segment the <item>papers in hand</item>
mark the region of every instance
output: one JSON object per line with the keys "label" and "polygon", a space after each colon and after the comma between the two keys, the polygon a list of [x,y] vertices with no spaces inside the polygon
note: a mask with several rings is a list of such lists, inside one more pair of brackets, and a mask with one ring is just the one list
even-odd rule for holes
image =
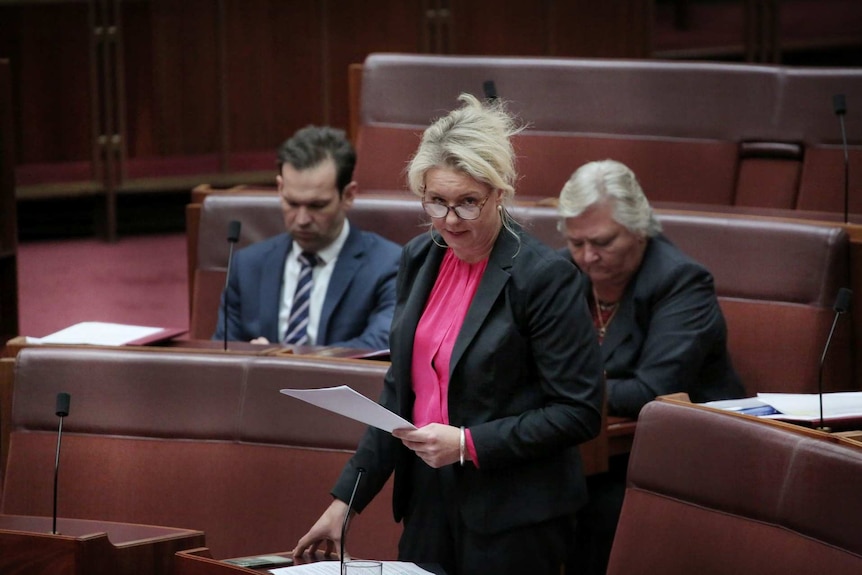
{"label": "papers in hand", "polygon": [[102,322],[81,322],[41,338],[28,337],[26,341],[30,344],[79,344],[102,345],[142,345],[173,337],[188,331],[184,329],[141,326]]}
{"label": "papers in hand", "polygon": [[347,386],[338,386],[329,388],[311,389],[281,389],[281,393],[344,416],[391,433],[394,429],[405,428],[416,429],[413,424]]}

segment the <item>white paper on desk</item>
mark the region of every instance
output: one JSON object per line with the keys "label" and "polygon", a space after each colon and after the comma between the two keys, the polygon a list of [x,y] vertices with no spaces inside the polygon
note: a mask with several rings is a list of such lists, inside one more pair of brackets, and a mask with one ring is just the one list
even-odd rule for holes
{"label": "white paper on desk", "polygon": [[123,345],[130,342],[151,336],[161,331],[164,328],[101,322],[83,322],[71,326],[42,338],[27,338],[27,343],[40,344],[79,344],[102,345]]}
{"label": "white paper on desk", "polygon": [[416,429],[413,424],[345,385],[327,388],[313,389],[283,389],[279,392],[287,395],[391,433],[394,429],[401,428]]}
{"label": "white paper on desk", "polygon": [[[270,570],[271,574],[278,575],[340,575],[340,561],[321,561],[319,562],[280,568]],[[382,571],[383,575],[432,575],[434,574],[420,567],[413,563],[396,561],[382,561]]]}
{"label": "white paper on desk", "polygon": [[[820,394],[798,394],[758,393],[757,398],[773,407],[782,414],[765,417],[776,419],[787,419],[805,421],[812,421],[820,418]],[[831,392],[822,394],[823,402],[823,413],[824,419],[834,419],[848,417],[862,417],[862,392]]]}

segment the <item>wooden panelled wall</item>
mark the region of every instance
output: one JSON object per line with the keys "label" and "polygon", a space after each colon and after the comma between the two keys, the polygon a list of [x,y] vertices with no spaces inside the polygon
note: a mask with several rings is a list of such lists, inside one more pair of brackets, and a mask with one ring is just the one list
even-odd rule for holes
{"label": "wooden panelled wall", "polygon": [[274,174],[274,150],[285,137],[310,122],[348,127],[347,67],[374,51],[537,55],[638,57],[647,56],[650,0],[598,3],[588,0],[523,2],[492,0],[126,0],[0,1],[0,56],[11,59],[15,101],[21,110],[15,126],[17,192],[20,199],[77,195],[106,195],[105,234],[114,236],[115,194],[128,191],[183,190],[203,182],[223,185],[272,181]]}
{"label": "wooden panelled wall", "polygon": [[[0,350],[7,341],[18,334],[18,296],[17,273],[17,214],[14,187],[14,163],[12,129],[12,120],[10,70],[9,61],[0,59]],[[0,397],[0,405],[4,399]]]}
{"label": "wooden panelled wall", "polygon": [[[19,113],[13,125],[18,199],[82,195],[104,197],[101,219],[104,235],[114,237],[117,193],[189,189],[203,182],[218,185],[272,182],[275,149],[294,130],[311,123],[348,127],[348,66],[362,62],[370,52],[645,58],[702,36],[711,42],[725,42],[722,20],[701,11],[713,7],[730,7],[732,58],[755,58],[764,40],[753,32],[778,23],[777,9],[806,4],[801,0],[616,0],[610,3],[585,0],[0,0],[0,58],[10,59],[14,105]],[[853,23],[860,10],[846,7],[831,20]],[[654,42],[654,27],[674,28],[671,41]],[[832,5],[847,6],[856,0],[817,2],[817,14]],[[672,10],[673,25],[663,24]]]}

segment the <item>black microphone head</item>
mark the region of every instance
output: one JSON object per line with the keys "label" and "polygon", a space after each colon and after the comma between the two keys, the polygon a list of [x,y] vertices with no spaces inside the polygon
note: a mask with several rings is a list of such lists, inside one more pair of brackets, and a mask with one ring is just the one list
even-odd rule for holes
{"label": "black microphone head", "polygon": [[850,308],[852,296],[852,290],[845,288],[840,288],[837,295],[833,308],[836,313],[843,313],[849,310]]}
{"label": "black microphone head", "polygon": [[232,243],[236,243],[239,239],[241,226],[241,222],[235,220],[229,221],[228,234],[227,240]]}
{"label": "black microphone head", "polygon": [[57,394],[56,401],[56,415],[59,417],[63,417],[68,416],[70,408],[70,394],[63,392]]}
{"label": "black microphone head", "polygon": [[483,84],[483,90],[485,98],[489,101],[497,100],[498,96],[495,84],[493,80],[486,80]]}
{"label": "black microphone head", "polygon": [[844,94],[834,94],[833,97],[833,109],[835,114],[840,116],[846,114],[846,102]]}

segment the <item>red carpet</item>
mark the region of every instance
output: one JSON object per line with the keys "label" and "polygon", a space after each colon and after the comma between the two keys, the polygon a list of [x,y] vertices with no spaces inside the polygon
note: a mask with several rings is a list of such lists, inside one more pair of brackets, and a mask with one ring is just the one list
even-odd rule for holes
{"label": "red carpet", "polygon": [[122,238],[114,244],[95,239],[78,239],[21,243],[18,247],[19,323],[21,335],[40,337],[81,321],[103,321],[138,325],[187,328],[188,324],[187,266],[185,235],[181,233],[161,235],[145,235]]}

